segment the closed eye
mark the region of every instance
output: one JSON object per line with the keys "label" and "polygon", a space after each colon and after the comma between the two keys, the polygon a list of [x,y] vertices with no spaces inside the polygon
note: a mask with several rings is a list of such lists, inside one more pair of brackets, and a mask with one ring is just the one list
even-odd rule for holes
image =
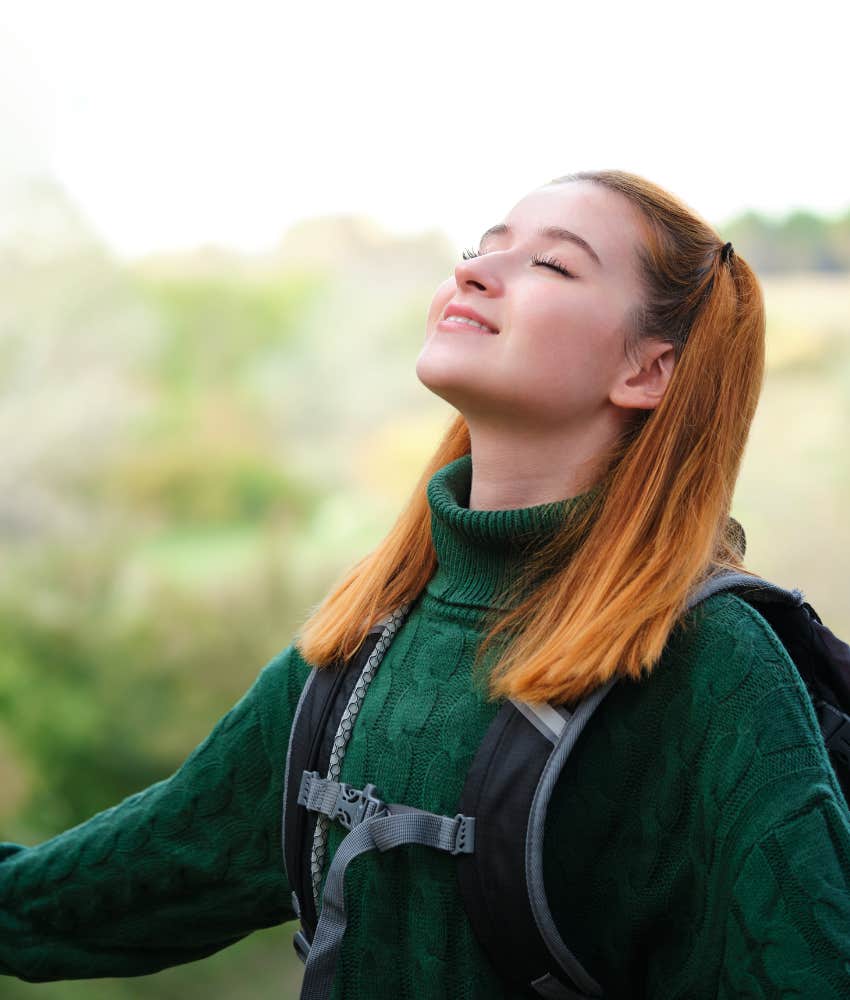
{"label": "closed eye", "polygon": [[[572,279],[576,277],[556,259],[542,256],[536,254],[531,257],[532,264],[540,266],[544,266],[557,271]],[[465,260],[480,256],[482,252],[469,249],[465,249],[462,254],[462,258]]]}
{"label": "closed eye", "polygon": [[552,258],[541,257],[537,255],[533,255],[531,259],[533,264],[545,266],[553,269],[571,278],[575,277],[571,272],[556,260]]}

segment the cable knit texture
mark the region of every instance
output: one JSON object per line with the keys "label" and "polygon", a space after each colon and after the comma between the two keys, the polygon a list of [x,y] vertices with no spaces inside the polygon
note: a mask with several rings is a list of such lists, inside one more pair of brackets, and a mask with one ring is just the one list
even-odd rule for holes
{"label": "cable knit texture", "polygon": [[[673,633],[651,678],[616,685],[582,734],[553,796],[546,828],[544,864],[550,904],[565,941],[611,997],[680,1000],[786,997],[826,1000],[850,997],[850,814],[831,768],[807,693],[789,657],[763,618],[736,596],[720,593],[693,610]],[[135,975],[203,957],[253,930],[293,918],[280,852],[280,810],[283,767],[294,708],[310,667],[290,645],[263,670],[255,684],[173,776],[36,848],[0,844],[0,971],[33,980]],[[578,510],[588,495],[529,508],[470,512],[471,458],[467,455],[437,471],[427,487],[439,567],[382,661],[354,727],[340,778],[360,787],[371,780],[385,799],[454,815],[469,764],[498,707],[473,685],[470,671],[485,607],[502,607],[500,596],[532,546]],[[345,879],[349,921],[333,991],[334,1000],[451,998],[485,1000],[520,996],[501,985],[472,933],[458,896],[453,857],[412,844],[354,860]],[[331,823],[327,864],[346,831]]]}

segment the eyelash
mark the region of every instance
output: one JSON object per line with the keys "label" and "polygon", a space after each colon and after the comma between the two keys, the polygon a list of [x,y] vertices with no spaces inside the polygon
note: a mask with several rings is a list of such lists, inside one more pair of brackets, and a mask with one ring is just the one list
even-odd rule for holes
{"label": "eyelash", "polygon": [[[576,277],[554,258],[547,258],[536,254],[531,257],[532,264],[545,266],[549,267],[571,278]],[[465,249],[462,254],[462,258],[465,260],[477,257],[481,255],[480,251],[476,251],[471,249]]]}

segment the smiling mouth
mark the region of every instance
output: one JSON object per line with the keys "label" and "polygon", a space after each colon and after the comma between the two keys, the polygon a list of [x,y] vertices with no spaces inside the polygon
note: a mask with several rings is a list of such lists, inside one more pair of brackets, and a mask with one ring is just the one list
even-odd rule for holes
{"label": "smiling mouth", "polygon": [[451,328],[455,330],[467,330],[488,335],[498,335],[498,331],[493,330],[479,323],[460,316],[452,315],[441,320],[437,325],[447,329]]}

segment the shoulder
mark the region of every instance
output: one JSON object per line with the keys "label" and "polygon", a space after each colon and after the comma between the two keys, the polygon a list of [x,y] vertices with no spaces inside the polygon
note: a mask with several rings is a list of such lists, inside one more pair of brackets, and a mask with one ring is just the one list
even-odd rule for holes
{"label": "shoulder", "polygon": [[[678,638],[689,640],[699,645],[708,642],[738,639],[746,646],[757,643],[762,653],[771,652],[783,658],[788,656],[781,642],[764,617],[749,603],[734,592],[727,591],[714,594],[699,603],[685,614],[671,635],[671,640]],[[793,664],[789,659],[789,664],[793,670]]]}
{"label": "shoulder", "polygon": [[756,757],[762,760],[785,747],[791,752],[803,749],[808,758],[827,768],[828,759],[810,698],[800,674],[778,636],[759,612],[733,592],[716,593],[688,611],[672,630],[657,662],[640,680],[618,682],[602,702],[592,729],[601,733],[615,756],[621,746],[632,755],[638,745],[646,766],[669,776],[687,775],[688,784],[712,780],[728,770],[730,783]]}
{"label": "shoulder", "polygon": [[261,670],[254,686],[256,696],[263,701],[279,699],[281,695],[285,695],[287,701],[291,702],[294,709],[304,684],[312,668],[311,664],[305,660],[295,643],[289,645],[274,656]]}
{"label": "shoulder", "polygon": [[312,668],[293,643],[274,656],[261,670],[254,683],[244,696],[240,704],[243,710],[254,712],[259,719],[267,752],[272,757],[279,757],[281,745],[285,751],[299,698]]}
{"label": "shoulder", "polygon": [[[783,731],[793,730],[792,741],[818,744],[821,735],[806,687],[791,657],[765,618],[745,600],[731,592],[722,592],[709,597],[685,613],[672,630],[657,662],[640,680],[619,682],[603,702],[602,714],[616,724],[621,717],[629,731],[645,733],[661,753],[673,745],[687,761],[705,753],[707,744],[721,742],[732,734],[754,734],[765,726],[776,740]],[[762,746],[769,735],[759,735]]]}
{"label": "shoulder", "polygon": [[649,720],[657,717],[660,733],[694,747],[703,745],[706,736],[718,741],[728,732],[753,733],[767,723],[775,738],[790,727],[795,733],[793,740],[817,744],[821,735],[807,689],[791,657],[765,618],[744,599],[731,592],[722,592],[709,597],[683,615],[672,630],[657,662],[641,680],[617,685],[607,700],[622,702],[624,710]]}
{"label": "shoulder", "polygon": [[[671,738],[687,749],[697,795],[718,810],[718,822],[721,827],[753,809],[754,800],[787,801],[792,782],[799,781],[805,789],[817,786],[846,813],[846,805],[828,755],[811,700],[803,680],[784,645],[764,617],[744,599],[730,592],[712,596],[690,611],[671,636],[657,667],[657,697],[669,697],[676,706],[676,715],[667,714]],[[646,689],[651,691],[653,675]]]}
{"label": "shoulder", "polygon": [[689,611],[672,632],[658,665],[659,676],[682,691],[700,713],[712,717],[719,728],[749,729],[757,724],[764,732],[759,738],[759,746],[766,748],[771,735],[778,740],[783,731],[793,731],[796,744],[802,740],[816,744],[821,742],[820,730],[805,684],[791,657],[776,633],[759,611],[738,595],[726,592],[713,595]]}
{"label": "shoulder", "polygon": [[[658,665],[661,670],[674,670],[680,682],[693,688],[712,702],[726,702],[730,710],[753,699],[757,701],[767,693],[786,689],[806,707],[810,701],[803,681],[791,657],[774,630],[756,608],[735,593],[723,592],[711,596],[687,612],[673,630]],[[815,717],[811,712],[811,722],[816,725]]]}

